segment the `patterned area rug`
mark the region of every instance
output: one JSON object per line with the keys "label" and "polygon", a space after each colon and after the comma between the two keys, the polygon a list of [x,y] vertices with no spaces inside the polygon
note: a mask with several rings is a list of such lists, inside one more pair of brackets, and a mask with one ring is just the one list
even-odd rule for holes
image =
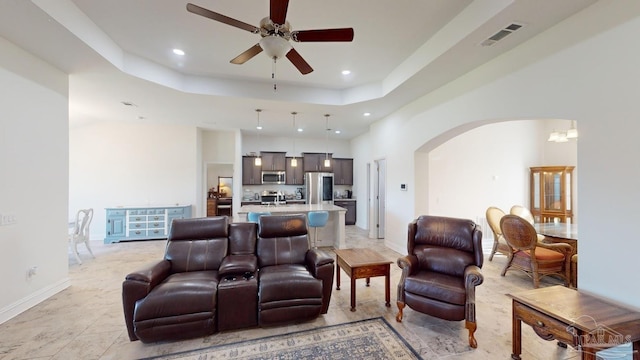
{"label": "patterned area rug", "polygon": [[214,359],[253,359],[346,359],[350,360],[369,359],[422,359],[415,350],[388,324],[383,317],[371,319],[313,329],[233,343],[155,357],[146,359],[209,360]]}

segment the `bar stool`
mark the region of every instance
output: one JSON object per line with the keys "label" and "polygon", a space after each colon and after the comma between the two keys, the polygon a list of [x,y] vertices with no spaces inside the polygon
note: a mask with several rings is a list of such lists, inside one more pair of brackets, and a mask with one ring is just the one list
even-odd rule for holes
{"label": "bar stool", "polygon": [[247,215],[247,219],[249,222],[258,223],[258,220],[260,216],[267,215],[271,215],[271,213],[269,212],[249,212]]}
{"label": "bar stool", "polygon": [[308,216],[309,227],[313,227],[315,232],[313,242],[313,248],[317,248],[316,244],[317,240],[317,233],[318,227],[324,227],[328,221],[329,215],[329,211],[310,211],[307,216]]}

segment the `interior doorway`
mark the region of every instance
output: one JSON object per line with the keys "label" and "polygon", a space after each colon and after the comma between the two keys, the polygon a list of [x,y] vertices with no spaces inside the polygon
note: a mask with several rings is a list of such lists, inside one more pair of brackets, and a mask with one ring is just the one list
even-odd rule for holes
{"label": "interior doorway", "polygon": [[386,202],[386,159],[381,159],[379,160],[375,160],[374,194],[374,220],[373,225],[374,233],[374,237],[378,239],[385,239],[385,224]]}
{"label": "interior doorway", "polygon": [[[202,199],[203,203],[201,209],[204,209],[203,217],[207,215],[206,211],[208,204],[208,200],[211,190],[215,188],[215,191],[218,191],[219,183],[219,178],[229,178],[233,184],[234,167],[233,164],[223,163],[205,163],[204,181],[203,183],[205,188],[203,192],[206,196]],[[233,193],[233,187],[230,187],[231,193],[226,195],[232,199],[234,195],[239,196],[239,195]],[[229,188],[224,190],[229,191]]]}

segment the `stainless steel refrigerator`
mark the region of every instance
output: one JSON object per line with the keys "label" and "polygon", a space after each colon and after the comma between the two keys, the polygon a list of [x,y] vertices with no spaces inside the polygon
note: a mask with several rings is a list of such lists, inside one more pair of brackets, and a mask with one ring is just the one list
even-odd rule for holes
{"label": "stainless steel refrigerator", "polygon": [[305,198],[307,204],[333,204],[334,197],[333,196],[334,180],[333,173],[307,172],[305,175]]}

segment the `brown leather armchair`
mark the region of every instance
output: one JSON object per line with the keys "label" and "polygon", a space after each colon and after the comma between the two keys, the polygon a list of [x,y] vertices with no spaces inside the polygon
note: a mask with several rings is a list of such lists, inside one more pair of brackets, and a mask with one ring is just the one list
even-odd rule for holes
{"label": "brown leather armchair", "polygon": [[281,323],[302,321],[312,319],[327,312],[329,305],[333,283],[334,269],[334,260],[332,256],[321,250],[309,248],[306,217],[303,213],[293,215],[265,215],[259,217],[259,228],[257,244],[257,251],[259,266],[258,277],[259,291],[258,318],[260,326],[271,325]]}
{"label": "brown leather armchair", "polygon": [[469,332],[469,345],[473,348],[478,347],[474,334],[476,329],[475,302],[475,287],[483,283],[483,276],[480,270],[483,264],[482,242],[482,233],[479,226],[470,220],[433,216],[420,216],[409,224],[408,231],[407,256],[398,259],[397,264],[403,270],[398,286],[397,305],[399,310],[396,318],[398,322],[402,321],[405,304],[416,311],[447,320],[456,321],[465,320],[465,326]]}

